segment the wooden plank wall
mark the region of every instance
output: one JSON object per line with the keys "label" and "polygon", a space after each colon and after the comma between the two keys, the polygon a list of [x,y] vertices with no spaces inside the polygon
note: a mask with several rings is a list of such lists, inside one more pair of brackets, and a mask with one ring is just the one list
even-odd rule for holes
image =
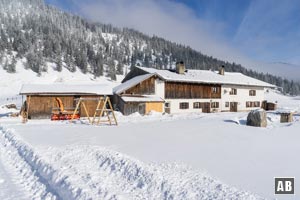
{"label": "wooden plank wall", "polygon": [[134,113],[137,112],[143,115],[146,114],[147,114],[152,110],[156,111],[157,112],[163,112],[163,108],[164,104],[163,102],[145,102],[147,103],[141,102],[122,102],[122,103],[119,108],[121,112],[125,115],[129,115]]}
{"label": "wooden plank wall", "polygon": [[136,112],[138,112],[143,115],[144,113],[145,115],[145,103],[135,102],[128,102],[124,103],[123,111],[121,112],[125,115],[129,115],[132,114]]}
{"label": "wooden plank wall", "polygon": [[163,102],[147,102],[146,104],[146,108],[145,112],[147,115],[150,111],[154,110],[152,111],[160,112],[162,113],[163,112],[163,108],[164,104]]}
{"label": "wooden plank wall", "polygon": [[[81,97],[79,96],[31,96],[30,100],[29,113],[29,118],[32,119],[50,118],[53,106],[55,108],[59,107],[58,106],[54,100],[55,97],[59,97],[62,101],[64,105],[64,108],[69,111],[68,108],[73,108],[74,111],[77,102],[73,100]],[[88,112],[90,116],[93,116],[98,103],[98,101],[94,101],[88,100],[90,101],[84,101],[85,104],[87,108]],[[81,105],[79,112],[82,118],[87,116],[82,106]],[[82,96],[85,98],[98,98],[101,96]],[[27,99],[28,101],[28,96]]]}
{"label": "wooden plank wall", "polygon": [[[29,119],[48,118],[50,118],[53,105],[55,106],[53,107],[57,107],[56,101],[55,103],[54,101],[54,97],[52,96],[31,96],[30,99],[29,111],[28,115]],[[74,97],[72,96],[60,96],[61,100],[63,101],[64,105],[65,108],[72,107],[74,107]],[[28,102],[28,98],[27,96],[27,100]]]}
{"label": "wooden plank wall", "polygon": [[155,94],[155,77],[150,77],[149,79],[145,80],[139,84],[131,88],[124,92],[124,94],[132,94],[147,95],[151,95]]}
{"label": "wooden plank wall", "polygon": [[[99,101],[91,100],[85,100],[84,103],[86,107],[90,117],[94,115],[98,102]],[[82,105],[81,104],[80,111],[80,116],[83,117],[87,117],[87,116]],[[83,96],[83,98],[98,98],[101,96]]]}
{"label": "wooden plank wall", "polygon": [[[168,99],[190,99],[203,98],[201,99],[210,98],[221,98],[221,85],[209,85],[201,84],[185,83],[169,82],[165,82],[165,98]],[[213,87],[217,87],[217,92],[213,94],[212,89]]]}

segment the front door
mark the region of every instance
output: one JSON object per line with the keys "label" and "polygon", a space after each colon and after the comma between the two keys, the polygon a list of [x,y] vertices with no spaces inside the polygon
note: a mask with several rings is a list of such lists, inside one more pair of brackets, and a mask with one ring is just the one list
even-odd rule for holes
{"label": "front door", "polygon": [[170,114],[171,112],[171,106],[170,108],[171,103],[169,102],[165,102],[165,113],[166,113]]}
{"label": "front door", "polygon": [[203,113],[210,113],[211,111],[210,107],[211,109],[211,105],[210,102],[203,102],[205,103],[200,103],[202,110]]}
{"label": "front door", "polygon": [[237,110],[238,104],[237,102],[230,102],[230,112],[237,112],[238,108]]}
{"label": "front door", "polygon": [[146,107],[145,103],[140,103],[138,106],[138,111],[141,115],[145,115],[146,113],[145,114],[146,108]]}

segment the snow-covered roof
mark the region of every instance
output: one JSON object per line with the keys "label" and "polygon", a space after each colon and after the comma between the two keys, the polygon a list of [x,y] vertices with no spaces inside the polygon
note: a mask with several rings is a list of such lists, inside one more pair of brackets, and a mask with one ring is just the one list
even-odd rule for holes
{"label": "snow-covered roof", "polygon": [[247,86],[251,86],[268,87],[272,88],[276,87],[276,86],[259,80],[245,75],[241,73],[231,72],[225,72],[224,76],[219,74],[219,73],[215,71],[205,70],[188,70],[184,74],[180,74],[167,70],[160,70],[152,68],[138,67],[140,69],[150,74],[155,74],[166,81],[179,82],[188,82],[201,83],[218,84],[241,85]]}
{"label": "snow-covered roof", "polygon": [[122,96],[121,99],[125,102],[164,102],[164,100],[159,97],[155,96]]}
{"label": "snow-covered roof", "polygon": [[117,94],[119,94],[124,91],[131,88],[132,87],[133,87],[143,81],[151,77],[152,76],[154,75],[152,74],[147,74],[143,75],[137,76],[129,80],[118,86],[114,88],[113,87],[113,92]]}
{"label": "snow-covered roof", "polygon": [[107,95],[112,95],[112,88],[110,85],[102,84],[79,85],[67,84],[24,84],[21,89],[20,92],[21,95],[32,94],[44,95],[49,94],[69,94],[67,95],[76,94],[86,94]]}

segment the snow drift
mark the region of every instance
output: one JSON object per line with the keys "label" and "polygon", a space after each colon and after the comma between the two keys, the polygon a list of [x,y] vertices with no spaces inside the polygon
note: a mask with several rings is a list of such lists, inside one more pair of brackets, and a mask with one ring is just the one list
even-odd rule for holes
{"label": "snow drift", "polygon": [[20,139],[14,134],[14,130],[0,127],[0,148],[10,162],[12,168],[16,168],[20,178],[20,183],[26,188],[32,199],[40,198],[45,199],[259,199],[259,197],[237,189],[227,186],[205,174],[183,165],[173,164],[147,164],[117,152],[103,148],[87,145],[73,145],[57,148],[51,147],[43,149],[42,152],[38,152]]}

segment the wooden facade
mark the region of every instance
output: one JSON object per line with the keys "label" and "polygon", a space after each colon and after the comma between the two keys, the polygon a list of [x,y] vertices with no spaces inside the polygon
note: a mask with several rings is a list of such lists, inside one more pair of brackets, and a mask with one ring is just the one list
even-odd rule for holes
{"label": "wooden facade", "polygon": [[[52,96],[42,96],[34,95],[32,96],[27,96],[27,101],[28,107],[27,105],[28,111],[28,118],[31,119],[45,118],[49,118],[51,117],[52,109],[55,107],[57,107],[56,103],[54,99],[56,97]],[[60,97],[64,104],[64,107],[67,109],[72,108],[75,106],[74,103],[74,97],[72,96],[60,96]]]}
{"label": "wooden facade", "polygon": [[293,113],[292,112],[289,112],[285,113],[281,113],[280,116],[281,114],[280,121],[282,123],[289,123],[293,121]]}
{"label": "wooden facade", "polygon": [[145,113],[147,114],[151,111],[154,111],[162,113],[163,111],[164,103],[162,102],[147,102],[146,105],[145,109]]}
{"label": "wooden facade", "polygon": [[[84,102],[87,109],[87,111],[89,115],[89,116],[93,116],[97,107],[98,101],[94,100],[85,100]],[[79,113],[81,117],[87,117],[83,107],[80,107]],[[92,98],[90,99],[95,98],[93,99],[101,97],[102,96],[94,96],[90,95],[92,96],[81,96],[79,97],[88,98]],[[75,104],[74,108],[76,106]],[[76,102],[77,104],[77,101]]]}
{"label": "wooden facade", "polygon": [[150,95],[154,95],[155,93],[155,77],[151,77],[143,81],[137,85],[125,91],[124,94],[137,94]]}
{"label": "wooden facade", "polygon": [[202,84],[190,83],[170,82],[165,82],[165,99],[216,99],[221,98],[221,85],[212,85]]}
{"label": "wooden facade", "polygon": [[263,100],[262,105],[261,107],[267,111],[274,110],[278,109],[277,108],[277,103],[270,102],[264,101]]}
{"label": "wooden facade", "polygon": [[[27,95],[27,100],[28,118],[31,119],[41,119],[46,118],[46,119],[51,117],[52,110],[58,107],[55,101],[55,97],[59,97],[62,101],[65,109],[67,111],[71,111],[75,109],[76,103],[76,99],[77,99],[81,97],[90,98],[94,98],[101,97],[101,95],[54,95],[51,94],[47,95]],[[97,101],[86,101],[86,106],[88,111],[90,115],[93,115],[97,106]],[[79,113],[82,117],[86,117],[86,113],[84,111],[82,107],[81,107],[79,111]]]}
{"label": "wooden facade", "polygon": [[118,110],[122,112],[125,115],[129,115],[137,112],[141,114],[142,115],[149,114],[150,111],[163,112],[164,108],[164,102],[143,102],[144,101],[138,102],[126,102],[122,100],[122,96],[118,96]]}
{"label": "wooden facade", "polygon": [[125,115],[129,115],[134,113],[137,112],[141,114],[142,115],[149,114],[151,110],[152,111],[158,112],[162,113],[163,112],[163,108],[164,104],[163,102],[124,102],[122,109],[122,113]]}

